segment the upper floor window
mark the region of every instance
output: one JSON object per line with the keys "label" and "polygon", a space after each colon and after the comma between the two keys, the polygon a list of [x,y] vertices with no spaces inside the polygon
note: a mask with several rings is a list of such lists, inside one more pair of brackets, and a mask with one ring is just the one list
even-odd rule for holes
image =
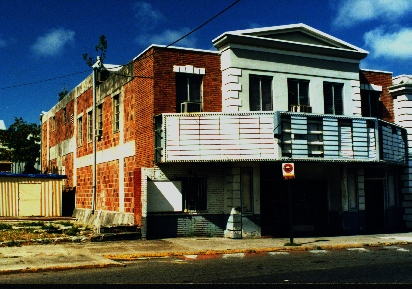
{"label": "upper floor window", "polygon": [[380,114],[381,109],[380,102],[379,97],[380,99],[380,93],[379,91],[367,90],[361,90],[361,106],[362,116],[365,117],[373,117],[380,118],[381,116],[381,112]]}
{"label": "upper floor window", "polygon": [[309,107],[310,103],[309,98],[309,81],[307,80],[292,79],[288,79],[288,98],[289,110],[292,111],[303,111],[301,110],[295,110],[296,107],[304,106],[305,107]]}
{"label": "upper floor window", "polygon": [[249,95],[250,111],[272,111],[272,78],[263,76],[250,76],[249,81]]}
{"label": "upper floor window", "polygon": [[93,112],[92,110],[87,113],[87,141],[90,142],[93,140]]}
{"label": "upper floor window", "polygon": [[343,115],[343,84],[338,83],[334,83],[324,82],[323,86],[324,96],[324,113],[326,114]]}
{"label": "upper floor window", "polygon": [[177,112],[201,112],[202,90],[202,75],[176,73],[176,98]]}
{"label": "upper floor window", "polygon": [[99,137],[102,133],[103,127],[103,105],[101,104],[97,106],[97,112],[96,110],[97,118],[97,134]]}
{"label": "upper floor window", "polygon": [[82,117],[79,117],[77,120],[77,143],[79,147],[82,146],[83,138],[83,124]]}
{"label": "upper floor window", "polygon": [[113,97],[113,130],[114,132],[118,132],[120,129],[120,104],[119,95],[117,95]]}
{"label": "upper floor window", "polygon": [[67,114],[66,107],[64,107],[62,111],[63,116],[62,114],[63,124],[66,124],[67,118]]}
{"label": "upper floor window", "polygon": [[56,118],[54,115],[52,118],[52,131],[55,131],[56,127]]}

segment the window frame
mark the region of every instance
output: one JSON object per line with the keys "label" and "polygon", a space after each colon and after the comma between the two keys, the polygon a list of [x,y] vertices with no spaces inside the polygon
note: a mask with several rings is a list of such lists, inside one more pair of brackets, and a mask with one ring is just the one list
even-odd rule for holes
{"label": "window frame", "polygon": [[[181,181],[182,187],[182,210],[185,212],[203,212],[207,211],[208,207],[207,196],[207,176],[190,176],[186,177],[181,177],[176,180]],[[189,205],[189,200],[190,196],[195,199]],[[192,192],[195,188],[198,192]]]}
{"label": "window frame", "polygon": [[99,104],[98,106],[97,104],[97,109],[96,113],[97,117],[97,135],[100,136],[102,135],[103,127],[103,104]]}
{"label": "window frame", "polygon": [[[323,82],[323,86],[324,108],[324,113],[327,114],[340,115],[344,115],[344,84],[342,83],[330,82]],[[326,86],[330,86],[331,94],[331,96],[327,95],[326,95],[328,87]],[[336,96],[338,91],[336,90],[340,90],[340,100],[338,98],[339,96],[335,97]],[[338,102],[340,101],[340,106],[341,106],[340,111],[337,111],[339,108]],[[330,105],[331,103],[331,108],[327,107],[329,103]],[[329,101],[326,101],[328,97],[332,98],[327,100]]]}
{"label": "window frame", "polygon": [[52,118],[52,131],[55,131],[56,129],[56,119],[55,114]]}
{"label": "window frame", "polygon": [[62,112],[63,125],[64,124],[66,124],[67,120],[67,111],[66,107],[63,107]]}
{"label": "window frame", "polygon": [[[310,80],[304,79],[287,78],[288,98],[288,107],[295,106],[293,105],[299,106],[303,105],[308,106],[310,106]],[[291,101],[292,99],[291,94],[295,91],[291,91],[291,87],[293,83],[296,83],[297,85],[296,89],[297,95],[296,97],[297,103],[292,103]],[[303,90],[301,88],[302,84],[307,84],[306,95],[302,96],[306,98],[307,103],[301,103],[301,99],[302,97],[300,92]]]}
{"label": "window frame", "polygon": [[[361,111],[362,117],[370,117],[381,118],[382,116],[382,104],[380,99],[381,93],[381,91],[369,90],[361,90],[360,97],[361,95]],[[376,106],[373,110],[371,101],[372,97],[376,99]],[[366,110],[365,112],[366,104],[368,109],[367,112]]]}
{"label": "window frame", "polygon": [[[249,111],[273,111],[273,77],[264,75],[249,75]],[[258,96],[259,100],[258,109],[252,109],[252,103],[254,104],[258,102],[251,100]],[[268,89],[269,91],[269,97],[270,101],[268,103],[264,103],[264,99],[268,98],[266,94]],[[265,109],[269,103],[269,108],[270,109]],[[253,90],[258,86],[257,91]],[[266,88],[267,82],[267,80],[269,84]],[[255,80],[257,83],[255,84]]]}
{"label": "window frame", "polygon": [[88,143],[92,142],[93,138],[93,110],[91,110],[87,112],[87,141]]}
{"label": "window frame", "polygon": [[[182,103],[187,102],[199,103],[202,111],[203,99],[203,74],[180,73],[176,73],[176,112],[181,114],[181,107]],[[198,99],[194,99],[195,95],[198,95]],[[197,91],[197,86],[199,87],[199,91]],[[193,80],[197,80],[198,82],[194,81]]]}
{"label": "window frame", "polygon": [[83,117],[82,115],[77,118],[77,146],[80,147],[82,146],[83,142]]}
{"label": "window frame", "polygon": [[112,97],[113,104],[113,133],[116,133],[120,131],[120,95],[118,94]]}

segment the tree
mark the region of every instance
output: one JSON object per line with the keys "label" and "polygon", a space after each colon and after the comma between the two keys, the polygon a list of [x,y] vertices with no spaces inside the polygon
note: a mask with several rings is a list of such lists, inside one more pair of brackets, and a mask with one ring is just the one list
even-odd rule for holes
{"label": "tree", "polygon": [[[106,57],[106,53],[108,45],[108,43],[105,35],[101,35],[99,41],[98,45],[95,46],[96,53],[100,51],[100,57],[102,64]],[[92,54],[85,53],[84,55],[83,53],[83,58],[88,66],[92,67],[93,65],[96,61],[93,57]]]}
{"label": "tree", "polygon": [[58,94],[59,98],[59,101],[61,101],[69,92],[66,87],[65,85],[62,89],[62,91]]}
{"label": "tree", "polygon": [[21,118],[15,117],[15,122],[6,130],[0,131],[0,142],[4,148],[0,148],[0,159],[17,163],[26,163],[25,173],[35,173],[38,171],[34,169],[34,164],[40,156],[40,126],[33,123],[28,123]]}

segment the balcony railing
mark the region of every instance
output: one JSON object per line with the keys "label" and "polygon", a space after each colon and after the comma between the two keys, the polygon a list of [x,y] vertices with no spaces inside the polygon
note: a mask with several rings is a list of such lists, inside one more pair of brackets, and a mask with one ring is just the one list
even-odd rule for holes
{"label": "balcony railing", "polygon": [[286,160],[311,161],[370,162],[386,162],[400,164],[406,164],[407,158],[407,135],[405,129],[397,125],[374,118],[369,118],[287,112],[249,112],[247,113],[224,113],[162,114],[155,117],[155,140],[156,162],[160,163],[171,162],[238,161],[281,161]]}

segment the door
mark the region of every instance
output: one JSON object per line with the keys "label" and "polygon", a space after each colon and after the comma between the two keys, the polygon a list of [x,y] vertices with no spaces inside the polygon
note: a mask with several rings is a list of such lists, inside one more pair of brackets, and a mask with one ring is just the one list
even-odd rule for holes
{"label": "door", "polygon": [[328,229],[328,211],[327,184],[327,180],[303,180],[295,179],[290,181],[285,180],[273,175],[273,172],[281,172],[281,167],[261,165],[261,214],[262,236],[269,235],[279,237],[287,237],[289,234],[289,202],[288,195],[289,181],[291,185],[292,201],[293,219],[294,231],[298,234],[312,234],[324,232]]}
{"label": "door", "polygon": [[385,222],[384,207],[385,209],[384,200],[384,180],[365,180],[364,189],[365,187],[365,211],[366,225],[366,229],[369,233],[373,233],[383,231],[385,227]]}
{"label": "door", "polygon": [[19,216],[41,216],[41,184],[19,184]]}

